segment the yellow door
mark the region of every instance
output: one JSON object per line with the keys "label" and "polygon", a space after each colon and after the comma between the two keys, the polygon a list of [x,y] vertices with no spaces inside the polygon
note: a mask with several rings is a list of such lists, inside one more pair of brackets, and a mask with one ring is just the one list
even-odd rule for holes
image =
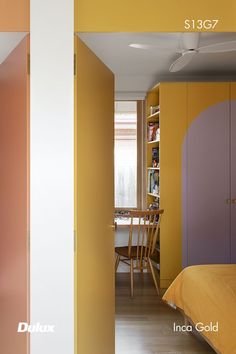
{"label": "yellow door", "polygon": [[114,75],[77,36],[75,42],[76,57],[75,94],[76,117],[75,122],[75,174],[75,211],[75,225],[76,233],[75,278],[76,288],[75,292],[76,310],[75,320],[76,354],[111,354],[115,353],[114,344],[115,331],[114,326],[115,299],[114,290],[114,232],[113,228],[114,206],[114,164],[113,160],[114,152]]}

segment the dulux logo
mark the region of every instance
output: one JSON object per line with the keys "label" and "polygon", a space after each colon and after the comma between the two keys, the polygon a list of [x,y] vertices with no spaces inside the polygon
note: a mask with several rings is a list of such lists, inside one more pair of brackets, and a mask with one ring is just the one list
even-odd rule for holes
{"label": "dulux logo", "polygon": [[54,333],[54,325],[42,325],[38,322],[35,324],[29,324],[26,322],[19,322],[17,332],[20,333],[28,332],[31,333]]}

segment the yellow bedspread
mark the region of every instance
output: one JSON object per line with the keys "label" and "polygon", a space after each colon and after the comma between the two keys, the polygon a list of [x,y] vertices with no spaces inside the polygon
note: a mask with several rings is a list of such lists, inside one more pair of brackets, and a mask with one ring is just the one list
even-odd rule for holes
{"label": "yellow bedspread", "polygon": [[[207,325],[215,326],[218,322],[218,331],[207,331],[209,328],[204,329],[201,334],[210,342],[217,352],[224,354],[236,354],[236,265],[198,265],[185,268],[178,276],[170,286],[164,295],[163,300],[169,304],[173,304],[184,311],[185,315],[190,318],[195,325],[199,323],[200,330]],[[217,327],[212,327],[212,329],[217,329]]]}

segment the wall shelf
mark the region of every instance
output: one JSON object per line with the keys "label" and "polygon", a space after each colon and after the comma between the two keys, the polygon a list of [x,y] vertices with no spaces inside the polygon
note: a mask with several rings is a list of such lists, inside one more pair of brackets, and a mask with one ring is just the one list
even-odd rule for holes
{"label": "wall shelf", "polygon": [[151,144],[155,144],[159,143],[159,140],[154,140],[156,141],[149,141],[146,143]]}
{"label": "wall shelf", "polygon": [[148,193],[148,195],[156,198],[160,198],[160,195],[158,194],[152,193]]}
{"label": "wall shelf", "polygon": [[153,120],[157,119],[158,121],[159,117],[160,111],[157,112],[153,114],[148,116],[147,119],[148,120],[150,120],[155,119]]}

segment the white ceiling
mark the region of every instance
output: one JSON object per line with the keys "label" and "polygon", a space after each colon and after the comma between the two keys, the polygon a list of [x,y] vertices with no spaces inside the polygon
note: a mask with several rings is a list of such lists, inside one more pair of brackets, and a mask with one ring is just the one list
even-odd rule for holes
{"label": "white ceiling", "polygon": [[26,33],[24,32],[0,32],[0,64],[1,64],[20,42],[26,35]]}
{"label": "white ceiling", "polygon": [[[135,94],[146,92],[155,83],[159,81],[208,80],[236,80],[236,51],[234,52],[211,54],[200,54],[195,56],[190,64],[178,73],[170,73],[169,68],[172,62],[181,55],[175,53],[180,46],[181,33],[79,33],[78,35],[93,52],[114,72],[116,81],[116,92],[121,93],[132,92],[134,97]],[[211,44],[236,40],[236,33],[201,33],[199,46],[205,46]],[[129,47],[130,43],[151,44],[162,47],[157,49],[142,50]]]}

